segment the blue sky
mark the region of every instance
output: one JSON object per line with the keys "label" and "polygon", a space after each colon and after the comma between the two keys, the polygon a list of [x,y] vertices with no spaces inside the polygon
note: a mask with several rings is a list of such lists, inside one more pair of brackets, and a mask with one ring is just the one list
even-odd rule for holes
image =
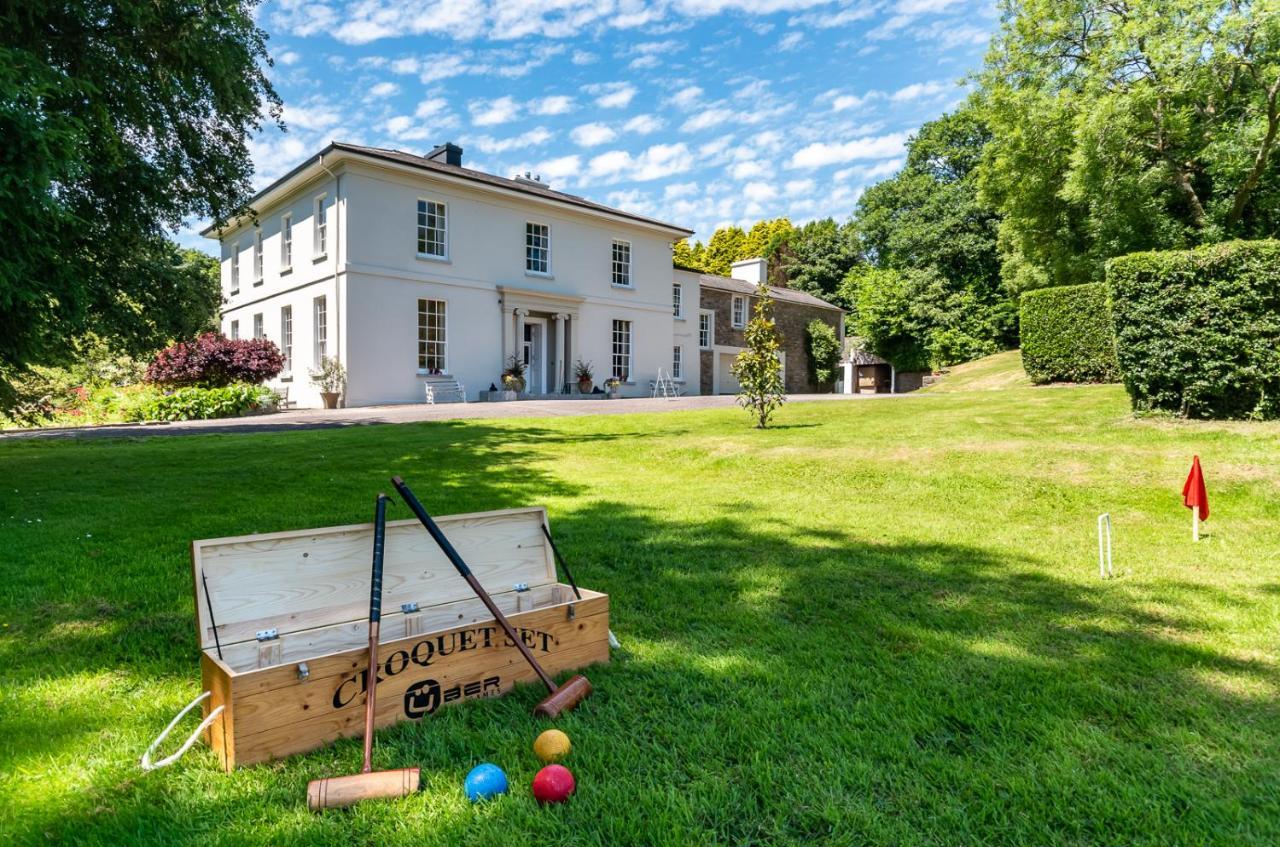
{"label": "blue sky", "polygon": [[276,65],[270,74],[285,103],[286,132],[268,128],[250,145],[260,188],[335,139],[420,153],[450,139],[465,148],[464,165],[507,176],[531,170],[558,189],[693,228],[704,241],[717,226],[788,214],[796,224],[817,217],[848,218],[863,188],[898,170],[907,136],[922,123],[954,107],[965,96],[960,81],[979,64],[997,18],[990,0],[659,0],[455,0],[443,2],[269,0],[258,12]]}

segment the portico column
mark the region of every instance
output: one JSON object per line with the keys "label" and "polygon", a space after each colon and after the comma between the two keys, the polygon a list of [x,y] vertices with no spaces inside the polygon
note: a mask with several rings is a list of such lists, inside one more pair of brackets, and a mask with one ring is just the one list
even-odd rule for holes
{"label": "portico column", "polygon": [[[524,336],[524,318],[528,310],[521,308],[514,309],[515,323],[515,331],[513,355],[519,360],[523,362],[523,357],[521,353]],[[526,373],[526,385],[528,382],[528,376]]]}
{"label": "portico column", "polygon": [[501,310],[502,318],[501,323],[502,357],[500,367],[505,370],[507,362],[512,355],[513,347],[512,331],[513,317],[513,309],[503,304]]}
{"label": "portico column", "polygon": [[582,358],[579,335],[579,318],[576,314],[570,315],[569,326],[569,340],[570,344],[569,355],[580,359]]}
{"label": "portico column", "polygon": [[567,315],[558,312],[555,316],[556,325],[557,353],[555,368],[555,384],[552,388],[552,393],[558,393],[567,381],[565,366],[566,350],[565,324]]}

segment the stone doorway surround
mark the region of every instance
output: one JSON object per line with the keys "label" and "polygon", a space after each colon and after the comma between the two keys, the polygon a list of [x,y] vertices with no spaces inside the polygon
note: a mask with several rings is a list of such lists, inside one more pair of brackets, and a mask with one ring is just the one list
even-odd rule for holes
{"label": "stone doorway surround", "polygon": [[583,297],[543,291],[498,285],[499,303],[502,313],[502,361],[504,365],[516,351],[524,336],[524,322],[527,317],[545,318],[551,334],[548,358],[553,366],[550,371],[552,378],[547,393],[559,393],[564,385],[572,384],[571,363],[579,348],[580,305],[585,301]]}

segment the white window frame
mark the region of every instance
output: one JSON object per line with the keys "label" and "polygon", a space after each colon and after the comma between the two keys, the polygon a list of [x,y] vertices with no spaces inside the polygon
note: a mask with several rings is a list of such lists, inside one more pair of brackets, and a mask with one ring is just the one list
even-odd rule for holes
{"label": "white window frame", "polygon": [[[714,312],[710,310],[700,310],[699,315],[699,322],[698,335],[699,349],[704,350],[711,350],[715,343],[715,327]],[[703,323],[705,320],[706,338],[706,344],[702,344],[703,338]]]}
{"label": "white window frame", "polygon": [[[731,325],[735,328],[745,328],[747,321],[747,314],[748,310],[747,297],[743,295],[733,295],[731,303]],[[739,314],[739,308],[741,305],[741,317]]]}
{"label": "white window frame", "polygon": [[[610,377],[620,377],[622,382],[628,384],[634,384],[634,325],[632,321],[621,319],[613,319],[611,326],[610,369],[611,367]],[[616,366],[619,358],[619,343],[621,338],[625,338],[625,364],[626,372],[625,376],[619,373]],[[620,329],[620,325],[625,327],[625,336]]]}
{"label": "white window frame", "polygon": [[[613,238],[611,246],[611,285],[616,288],[634,289],[633,262],[632,242]],[[618,256],[620,247],[625,249],[625,260],[620,260]]]}
{"label": "white window frame", "polygon": [[[448,373],[448,304],[446,300],[435,298],[417,298],[417,321],[418,337],[417,350],[417,373],[423,376],[430,373],[429,359],[431,355],[430,346],[434,344],[439,346],[440,373]],[[440,338],[434,341],[424,336],[429,334],[430,320],[429,305],[434,303],[440,306]]]}
{"label": "white window frame", "polygon": [[683,351],[683,345],[673,345],[673,354],[671,374],[674,381],[680,382],[684,382]]}
{"label": "white window frame", "polygon": [[[448,203],[426,197],[418,197],[416,208],[415,246],[416,256],[421,259],[443,260],[447,261],[449,257]],[[434,203],[441,211],[436,215],[442,226],[436,229],[440,232],[441,254],[425,252],[421,248],[425,241],[424,234],[433,230],[423,222],[423,217],[431,215],[431,207]]]}
{"label": "white window frame", "polygon": [[321,194],[314,198],[313,207],[313,260],[326,259],[328,242],[327,236],[328,226],[327,207],[325,203],[328,194]]}
{"label": "white window frame", "polygon": [[281,251],[280,260],[281,266],[280,270],[281,274],[289,273],[292,269],[292,213],[286,213],[281,216],[280,232],[281,236]]}
{"label": "white window frame", "polygon": [[327,318],[327,298],[324,294],[313,299],[313,365],[318,370],[322,364],[322,359],[328,355],[327,342],[328,331]]}
{"label": "white window frame", "polygon": [[264,313],[255,313],[252,318],[253,324],[253,338],[256,340],[265,339],[265,328]]}
{"label": "white window frame", "polygon": [[229,336],[231,340],[239,340],[239,320],[232,320],[230,323],[230,332]]}
{"label": "white window frame", "polygon": [[[524,242],[526,259],[525,268],[526,275],[545,277],[552,277],[552,238],[551,225],[534,221],[526,221]],[[531,244],[531,238],[538,237],[530,231],[530,227],[542,227],[545,231],[545,256],[544,260],[545,270],[539,270],[530,268],[531,257],[530,250],[539,248]]]}
{"label": "white window frame", "polygon": [[685,313],[683,297],[683,283],[673,283],[673,315],[675,319],[681,320],[685,320]]}
{"label": "white window frame", "polygon": [[229,260],[230,294],[233,295],[238,294],[240,289],[239,270],[239,258],[240,246],[238,240],[232,243]]}
{"label": "white window frame", "polygon": [[255,227],[254,231],[253,252],[253,264],[254,280],[253,284],[255,287],[263,284],[264,278],[263,243],[263,235],[260,227]]}
{"label": "white window frame", "polygon": [[293,360],[293,330],[292,305],[281,306],[280,314],[281,330],[280,350],[283,358],[283,369],[281,375],[282,379],[287,379],[291,377]]}

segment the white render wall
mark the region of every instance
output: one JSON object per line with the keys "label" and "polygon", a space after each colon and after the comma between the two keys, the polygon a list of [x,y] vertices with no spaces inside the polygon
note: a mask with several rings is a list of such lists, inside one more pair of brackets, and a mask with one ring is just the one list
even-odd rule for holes
{"label": "white render wall", "polygon": [[[264,234],[264,282],[253,286],[252,224],[223,239],[223,292],[229,292],[229,244],[241,241],[240,290],[224,308],[222,330],[229,333],[230,320],[239,319],[241,337],[251,336],[254,312],[264,313],[266,336],[280,344],[280,306],[293,305],[293,381],[272,386],[290,385],[290,397],[303,406],[318,406],[320,397],[306,376],[313,359],[312,312],[314,296],[328,294],[328,354],[341,356],[349,375],[345,406],[424,401],[424,376],[417,371],[417,299],[441,299],[447,302],[447,372],[464,383],[469,401],[501,379],[503,333],[499,286],[576,300],[578,349],[567,352],[570,367],[580,356],[594,365],[597,386],[610,374],[612,320],[632,321],[633,380],[621,390],[624,395],[646,396],[659,368],[670,372],[673,343],[684,345],[685,390],[697,391],[697,287],[684,286],[685,321],[672,320],[671,233],[547,204],[519,195],[503,196],[466,184],[449,183],[420,171],[349,161],[330,165],[338,180],[326,176],[293,192],[285,204],[261,210],[259,218]],[[448,204],[448,259],[438,260],[416,256],[417,199],[422,198]],[[525,273],[525,224],[527,220],[551,226],[551,273],[545,276]],[[323,192],[329,205],[327,256],[312,260],[313,198]],[[612,240],[631,242],[633,288],[611,285]],[[280,216],[287,208],[293,215],[293,269],[282,275],[280,267]],[[555,362],[555,320],[548,320],[547,356]]]}

